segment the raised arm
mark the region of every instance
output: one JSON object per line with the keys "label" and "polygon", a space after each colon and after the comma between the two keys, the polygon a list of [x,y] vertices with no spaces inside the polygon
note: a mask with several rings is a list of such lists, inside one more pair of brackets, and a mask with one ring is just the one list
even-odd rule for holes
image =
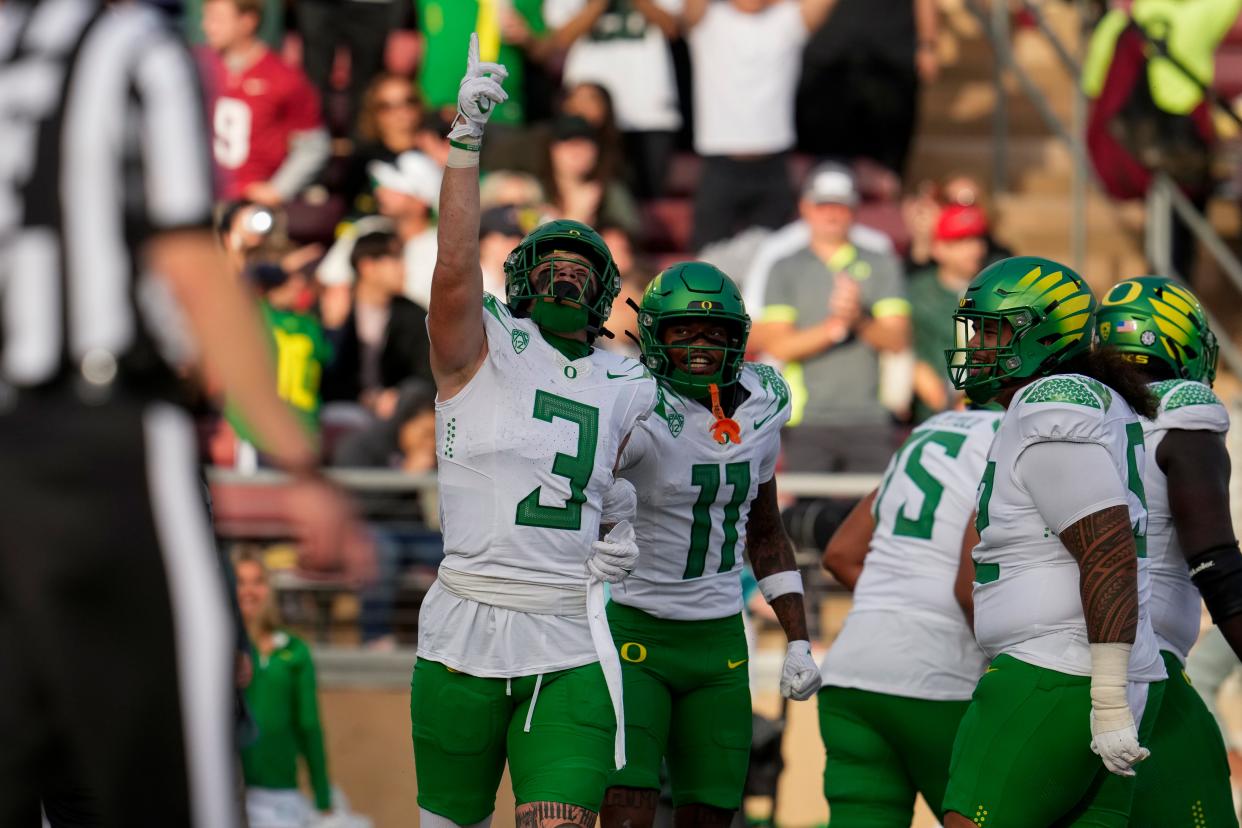
{"label": "raised arm", "polygon": [[780,684],[782,695],[798,700],[810,698],[820,687],[820,673],[811,653],[803,596],[803,584],[797,568],[793,547],[782,523],[777,498],[777,484],[773,478],[759,485],[756,497],[752,504],[747,526],[747,552],[761,591],[776,615],[786,635],[788,643]]}
{"label": "raised arm", "polygon": [[431,344],[431,365],[440,400],[452,398],[474,376],[486,355],[487,348],[482,316],[482,276],[479,263],[479,224],[480,220],[478,156],[486,122],[494,108],[508,98],[500,85],[508,75],[503,65],[479,62],[478,34],[471,34],[467,72],[459,87],[458,113],[449,136],[451,148],[441,187],[437,261],[434,268],[427,325]]}
{"label": "raised arm", "polygon": [[681,30],[677,17],[664,9],[654,0],[634,0],[634,7],[652,24],[658,27],[666,38],[671,39],[676,38]]}
{"label": "raised arm", "polygon": [[1242,559],[1233,529],[1229,505],[1230,461],[1222,433],[1175,429],[1168,432],[1156,450],[1155,460],[1167,477],[1170,510],[1179,541],[1195,582],[1215,623],[1234,652],[1242,659]]}
{"label": "raised arm", "polygon": [[864,562],[876,524],[872,512],[878,489],[872,491],[855,506],[831,537],[823,553],[821,564],[839,582],[852,592],[863,570]]}

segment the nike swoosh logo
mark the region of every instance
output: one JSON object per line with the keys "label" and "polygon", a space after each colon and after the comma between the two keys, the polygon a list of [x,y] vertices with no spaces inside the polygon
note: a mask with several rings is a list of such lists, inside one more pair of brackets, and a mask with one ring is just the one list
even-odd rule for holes
{"label": "nike swoosh logo", "polygon": [[735,662],[731,660],[727,660],[728,667],[730,670],[735,669],[745,663],[748,659],[743,659]]}
{"label": "nike swoosh logo", "polygon": [[769,421],[774,417],[776,412],[766,417],[761,420],[755,421],[753,428],[756,430],[760,429],[765,423]]}
{"label": "nike swoosh logo", "polygon": [[998,671],[1000,669],[998,668],[992,667],[988,667],[985,671],[985,675],[989,673]]}
{"label": "nike swoosh logo", "polygon": [[610,371],[606,371],[607,378],[611,379],[615,379],[626,378],[632,376],[628,373],[615,374]]}

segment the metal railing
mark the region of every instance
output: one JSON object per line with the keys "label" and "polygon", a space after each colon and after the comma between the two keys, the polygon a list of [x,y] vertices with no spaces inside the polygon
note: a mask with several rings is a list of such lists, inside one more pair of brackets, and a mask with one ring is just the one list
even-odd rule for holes
{"label": "metal railing", "polygon": [[[1088,102],[1081,83],[1081,62],[1051,28],[1038,6],[1030,0],[1020,0],[1020,5],[1052,48],[1062,67],[1073,79],[1074,96],[1071,123],[1065,124],[1029,74],[1017,62],[1010,48],[1011,13],[1008,0],[992,0],[986,11],[979,0],[966,0],[966,6],[986,32],[995,57],[994,78],[996,101],[993,117],[994,186],[997,191],[1007,190],[1008,110],[1004,83],[1007,73],[1013,76],[1054,137],[1070,150],[1073,162],[1071,188],[1071,254],[1076,268],[1084,267],[1087,242],[1087,191],[1089,184],[1105,194],[1088,156],[1085,139]],[[1238,290],[1242,292],[1242,264],[1204,216],[1163,173],[1157,173],[1148,194],[1144,248],[1151,270],[1186,283],[1186,274],[1178,273],[1172,262],[1172,220],[1180,219]],[[1208,313],[1213,329],[1219,332],[1221,358],[1230,372],[1242,377],[1242,352]],[[1083,44],[1087,40],[1085,0],[1075,0]],[[1234,118],[1238,117],[1212,94],[1207,98]]]}

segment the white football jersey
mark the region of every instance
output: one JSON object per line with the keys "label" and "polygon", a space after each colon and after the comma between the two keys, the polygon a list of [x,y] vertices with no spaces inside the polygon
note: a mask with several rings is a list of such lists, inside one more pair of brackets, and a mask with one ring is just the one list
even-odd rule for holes
{"label": "white football jersey", "polygon": [[825,657],[822,669],[823,684],[928,700],[969,700],[987,661],[978,645],[953,592],[965,531],[975,507],[975,494],[985,466],[988,450],[1003,414],[994,410],[940,413],[917,427],[888,464],[873,506],[875,525],[862,573],[854,590],[852,606],[841,631]]}
{"label": "white football jersey", "polygon": [[1003,652],[1038,666],[1073,675],[1091,675],[1091,659],[1086,624],[1081,603],[1078,564],[1045,523],[1013,469],[1023,450],[1038,442],[1094,443],[1107,449],[1118,477],[1127,483],[1127,501],[1140,557],[1138,572],[1139,610],[1138,628],[1131,655],[1129,676],[1132,681],[1153,681],[1166,677],[1150,620],[1151,575],[1144,549],[1147,517],[1143,494],[1144,441],[1138,418],[1120,395],[1096,380],[1069,373],[1040,379],[1025,387],[1010,404],[991,447],[976,503],[981,541],[972,554],[975,562],[974,605],[976,639],[991,659]]}
{"label": "white football jersey", "polygon": [[664,619],[695,620],[726,618],[742,610],[740,577],[750,507],[759,485],[773,477],[780,449],[780,431],[791,413],[789,388],[776,370],[766,365],[745,363],[739,383],[749,395],[731,416],[741,426],[741,444],[719,444],[710,433],[716,419],[707,407],[665,388],[663,405],[635,430],[622,456],[620,475],[634,484],[639,500],[635,529],[641,554],[633,574],[611,588],[612,600]]}
{"label": "white football jersey", "polygon": [[1201,611],[1201,598],[1189,575],[1189,569],[1176,533],[1169,507],[1167,478],[1155,460],[1155,452],[1169,429],[1226,433],[1230,424],[1228,411],[1207,385],[1187,380],[1168,380],[1150,385],[1160,402],[1156,420],[1143,422],[1148,461],[1143,475],[1148,507],[1147,553],[1152,577],[1151,617],[1153,628],[1162,649],[1171,651],[1184,663],[1199,634]]}
{"label": "white football jersey", "polygon": [[[521,583],[585,587],[588,574],[584,564],[599,533],[602,498],[614,482],[613,470],[625,438],[655,407],[658,390],[654,379],[639,362],[598,349],[571,361],[545,341],[533,321],[514,318],[504,304],[485,294],[483,314],[489,353],[474,377],[451,399],[436,403],[439,502],[445,554],[442,568]],[[586,619],[511,611],[454,596],[437,583],[424,601],[420,615],[418,655],[478,676],[518,676],[578,666],[597,660]]]}

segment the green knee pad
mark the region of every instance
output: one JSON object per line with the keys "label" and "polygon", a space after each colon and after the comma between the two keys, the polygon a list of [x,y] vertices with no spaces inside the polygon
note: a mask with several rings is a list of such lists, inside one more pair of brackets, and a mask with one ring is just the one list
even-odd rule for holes
{"label": "green knee pad", "polygon": [[440,663],[418,659],[411,684],[411,719],[420,807],[464,825],[480,821],[494,811],[495,793],[507,760],[517,804],[540,801],[560,802],[599,811],[609,772],[613,770],[614,715],[599,663],[553,673],[509,679],[475,677],[457,672]]}
{"label": "green knee pad", "polygon": [[1166,651],[1163,655],[1169,677],[1160,711],[1148,745],[1152,755],[1137,767],[1137,782],[1130,824],[1133,828],[1165,828],[1182,825],[1203,828],[1237,828],[1238,820],[1233,805],[1226,749],[1218,725],[1190,681],[1176,656]]}
{"label": "green knee pad", "polygon": [[608,605],[609,623],[622,660],[625,701],[627,765],[610,776],[609,787],[660,788],[660,764],[667,758],[674,805],[705,804],[724,809],[739,809],[749,761],[752,721],[746,642],[740,616],[702,621],[675,621],[655,618],[646,612],[614,603]]}

